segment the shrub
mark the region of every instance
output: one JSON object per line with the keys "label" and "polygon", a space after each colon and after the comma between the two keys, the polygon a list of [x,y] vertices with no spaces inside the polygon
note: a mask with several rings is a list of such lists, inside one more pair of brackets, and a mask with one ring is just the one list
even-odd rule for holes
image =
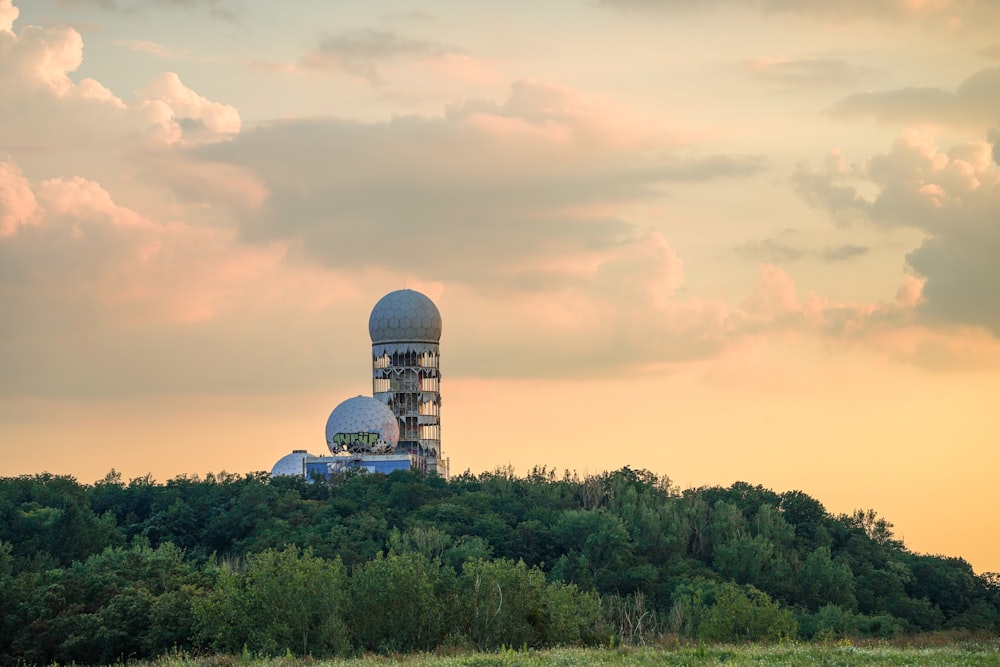
{"label": "shrub", "polygon": [[703,580],[693,584],[680,587],[675,595],[674,607],[671,613],[671,621],[675,631],[682,635],[706,641],[772,641],[796,636],[797,624],[792,614],[787,610],[783,609],[766,594],[752,586],[740,586],[730,583],[719,583]]}

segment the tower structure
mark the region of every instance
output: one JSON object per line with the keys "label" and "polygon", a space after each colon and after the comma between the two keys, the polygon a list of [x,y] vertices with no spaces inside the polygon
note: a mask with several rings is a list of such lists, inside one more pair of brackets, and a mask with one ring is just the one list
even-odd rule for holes
{"label": "tower structure", "polygon": [[441,315],[432,300],[415,290],[404,289],[389,293],[377,302],[370,315],[369,330],[372,343],[373,397],[387,405],[395,415],[399,426],[399,438],[396,451],[413,455],[426,466],[426,472],[434,472],[444,477],[448,477],[448,464],[441,451],[440,339],[442,328]]}
{"label": "tower structure", "polygon": [[295,450],[277,461],[271,471],[272,476],[302,476],[309,480],[330,477],[353,469],[388,474],[398,470],[417,470],[449,478],[449,463],[441,451],[440,340],[442,326],[440,312],[427,296],[412,290],[405,289],[389,293],[376,303],[369,317],[369,331],[372,343],[373,397],[359,396],[342,401],[330,414],[326,427],[326,440],[330,455],[315,456],[304,450]]}

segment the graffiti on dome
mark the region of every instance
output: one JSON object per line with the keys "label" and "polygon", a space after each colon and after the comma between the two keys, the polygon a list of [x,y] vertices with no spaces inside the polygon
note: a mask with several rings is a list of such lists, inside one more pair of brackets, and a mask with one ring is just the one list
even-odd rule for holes
{"label": "graffiti on dome", "polygon": [[336,452],[365,453],[369,452],[378,453],[390,450],[392,446],[384,440],[380,432],[356,432],[354,433],[337,433],[333,435],[331,447],[331,451]]}

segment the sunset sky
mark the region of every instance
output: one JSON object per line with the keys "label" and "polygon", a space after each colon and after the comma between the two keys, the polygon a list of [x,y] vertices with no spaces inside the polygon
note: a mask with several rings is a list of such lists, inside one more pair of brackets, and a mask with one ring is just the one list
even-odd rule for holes
{"label": "sunset sky", "polygon": [[253,0],[0,0],[0,477],[51,471],[92,483],[114,467],[126,477],[261,471],[294,448],[323,454],[325,418],[342,399],[372,392],[368,313],[383,293],[408,286],[433,297],[442,312],[442,447],[454,473],[511,465],[522,475],[536,464],[588,474],[630,466],[668,476],[683,488],[745,481],[782,491],[801,488],[835,514],[874,507],[914,551],[965,557],[980,572],[1000,569],[1000,100],[1000,1],[979,0],[553,0],[549,2]]}

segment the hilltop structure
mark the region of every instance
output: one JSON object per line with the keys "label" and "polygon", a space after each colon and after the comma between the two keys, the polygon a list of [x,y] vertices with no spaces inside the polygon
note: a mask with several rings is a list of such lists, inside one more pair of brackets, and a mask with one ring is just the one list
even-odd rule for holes
{"label": "hilltop structure", "polygon": [[332,411],[326,424],[326,440],[330,456],[315,456],[304,450],[296,450],[276,461],[270,475],[300,475],[310,479],[316,476],[325,477],[351,468],[386,473],[401,469],[412,469],[449,478],[449,461],[441,455],[440,340],[443,324],[438,309],[428,297],[417,291],[405,289],[388,293],[375,304],[369,319],[369,331],[372,343],[372,397],[359,396],[345,400]]}

